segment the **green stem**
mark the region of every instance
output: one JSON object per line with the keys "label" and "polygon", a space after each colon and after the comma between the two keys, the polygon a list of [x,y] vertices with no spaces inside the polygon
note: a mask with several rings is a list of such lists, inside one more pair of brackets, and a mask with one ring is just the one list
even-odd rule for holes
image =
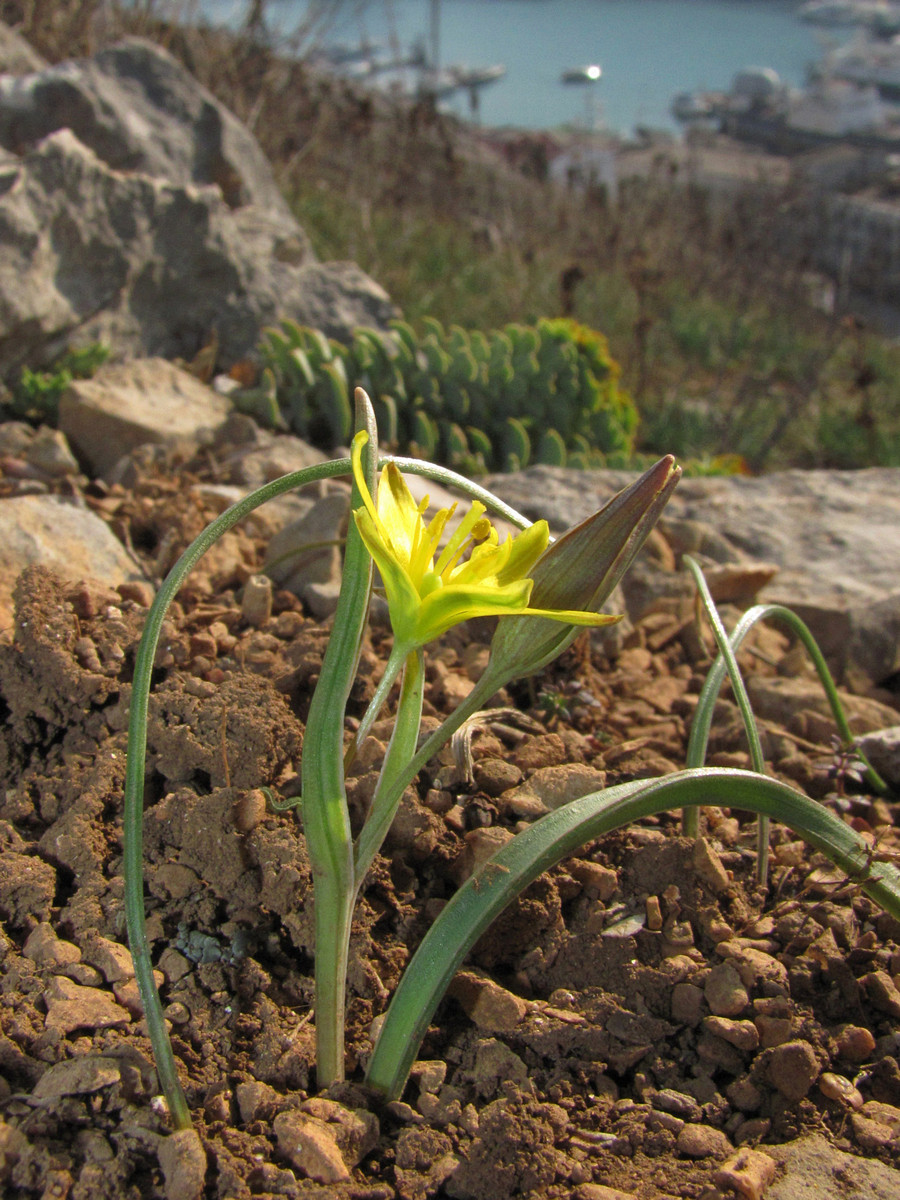
{"label": "green stem", "polygon": [[[346,703],[355,675],[365,627],[374,565],[352,520],[348,528],[342,583],[332,629],[307,719],[301,767],[301,815],[314,882],[315,966],[315,1011],[317,1082],[320,1089],[343,1079],[347,964],[355,894],[352,842],[343,768],[343,740]],[[369,443],[365,461],[370,488],[374,483],[377,438],[370,404],[357,409],[357,422],[368,427]],[[354,480],[351,503],[355,509],[363,502]]]}
{"label": "green stem", "polygon": [[219,537],[267,500],[317,480],[349,473],[350,460],[341,459],[297,471],[261,487],[226,510],[201,533],[182,554],[163,583],[148,612],[136,661],[132,686],[123,810],[123,865],[126,926],[138,986],[161,1087],[176,1129],[189,1128],[192,1122],[178,1074],[155,981],[146,925],[143,898],[143,803],[149,695],[154,662],[165,614],[188,573]]}
{"label": "green stem", "polygon": [[393,685],[407,661],[410,652],[409,648],[395,643],[392,649],[378,685],[351,743],[348,747],[343,759],[346,770],[350,767],[385,703]]}
{"label": "green stem", "polygon": [[422,460],[390,455],[384,455],[379,460],[379,467],[387,463],[394,463],[403,473],[422,476],[449,487],[454,487],[485,504],[488,509],[496,513],[517,527],[524,530],[533,524],[532,520],[524,516],[488,490],[448,468]]}
{"label": "green stem", "polygon": [[[803,644],[818,674],[843,744],[848,747],[854,744],[854,736],[848,724],[838,690],[826,661],[811,631],[799,616],[789,608],[776,604],[761,604],[748,609],[740,619],[731,634],[729,640],[733,653],[737,652],[754,625],[761,620],[775,620],[787,625]],[[725,662],[720,654],[712,666],[700,694],[692,727],[688,751],[688,766],[701,766],[705,758],[716,697],[724,681],[726,670]],[[856,752],[865,765],[867,782],[879,793],[887,792],[887,785],[858,748]]]}
{"label": "green stem", "polygon": [[[351,474],[349,457],[294,471],[266,484],[231,506],[194,539],[169,572],[149,609],[134,666],[122,822],[124,833],[125,919],[136,979],[161,1087],[176,1129],[191,1127],[191,1117],[178,1075],[152,967],[144,910],[143,857],[144,774],[146,767],[146,739],[151,679],[163,621],[170,605],[192,569],[221,536],[269,500],[316,481]],[[416,461],[384,455],[377,464],[395,461],[411,473],[429,475],[481,498],[519,527],[528,527],[528,520],[459,474]],[[348,853],[337,868],[344,881],[352,889],[352,862]],[[325,898],[324,910],[344,912],[340,899]],[[332,979],[342,975],[341,955],[329,969]],[[331,1049],[329,1070],[337,1070],[337,1051]],[[342,937],[342,944],[348,941],[349,920],[341,918],[348,934]],[[329,929],[322,928],[322,943],[328,944]],[[370,491],[374,486],[374,467],[370,465]],[[340,820],[334,833],[341,837]],[[377,445],[372,428],[371,445]],[[340,750],[335,761],[340,762]]]}
{"label": "green stem", "polygon": [[[717,644],[723,667],[727,670],[733,693],[739,708],[748,741],[753,769],[760,774],[765,774],[765,762],[756,722],[735,653],[699,565],[689,556],[685,555],[683,561],[693,576]],[[770,822],[768,816],[759,816],[757,823],[757,879],[764,884],[768,874]],[[699,833],[699,809],[693,808],[683,813],[683,828],[686,836],[698,837]],[[688,769],[701,766],[706,753],[697,761],[692,737],[688,750],[687,765]]]}
{"label": "green stem", "polygon": [[424,654],[420,648],[407,656],[395,724],[370,809],[356,844],[354,871],[357,889],[360,887],[375,855],[381,847],[396,813],[404,788],[396,789],[396,779],[404,776],[410,762],[414,757],[420,728],[424,691]]}

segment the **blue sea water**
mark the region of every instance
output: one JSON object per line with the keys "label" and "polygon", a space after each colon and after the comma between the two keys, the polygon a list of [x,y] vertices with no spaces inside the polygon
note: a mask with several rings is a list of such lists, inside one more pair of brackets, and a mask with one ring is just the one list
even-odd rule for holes
{"label": "blue sea water", "polygon": [[[773,67],[789,84],[802,85],[808,66],[823,56],[823,34],[796,17],[798,4],[781,0],[441,0],[439,45],[441,65],[461,63],[471,67],[503,63],[507,76],[481,91],[479,120],[488,125],[547,129],[570,123],[600,123],[626,136],[637,126],[677,130],[668,108],[676,92],[727,88],[736,72],[748,66]],[[408,51],[415,40],[430,38],[431,0],[347,0],[327,6],[335,11],[319,36],[322,43],[358,43],[364,38]],[[265,10],[268,24],[284,32],[293,31],[310,11],[310,0],[269,0]],[[206,18],[235,24],[247,11],[250,0],[201,0],[200,7]],[[559,82],[563,70],[598,62],[604,74],[597,84],[578,87]],[[467,115],[468,99],[461,95],[452,102],[460,115]]]}

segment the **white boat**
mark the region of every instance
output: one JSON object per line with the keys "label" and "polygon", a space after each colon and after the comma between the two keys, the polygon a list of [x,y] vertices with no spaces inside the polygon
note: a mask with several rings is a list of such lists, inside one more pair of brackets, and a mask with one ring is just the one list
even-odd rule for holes
{"label": "white boat", "polygon": [[565,84],[573,84],[577,85],[592,84],[598,82],[602,75],[602,68],[597,64],[589,64],[566,70],[561,74],[561,82]]}
{"label": "white boat", "polygon": [[505,77],[506,67],[501,64],[488,65],[490,66],[471,68],[459,67],[449,68],[457,74],[459,87],[468,89],[482,87],[498,81]]}
{"label": "white boat", "polygon": [[863,86],[828,75],[811,82],[806,89],[787,88],[774,71],[751,68],[737,74],[728,93],[682,94],[673,100],[672,113],[685,124],[706,117],[717,120],[722,130],[739,139],[766,145],[780,153],[793,153],[834,142],[895,147],[900,143],[900,107],[886,101],[875,86]]}
{"label": "white boat", "polygon": [[423,66],[420,72],[415,91],[417,95],[443,99],[461,91],[468,92],[473,113],[478,109],[478,89],[502,79],[506,73],[505,65],[497,64],[480,67],[466,67],[458,64],[440,68],[440,0],[431,0],[430,52],[423,52]]}
{"label": "white boat", "polygon": [[798,9],[798,14],[802,20],[815,24],[833,27],[846,27],[859,26],[880,30],[884,30],[900,24],[900,5],[893,0],[808,0]]}
{"label": "white boat", "polygon": [[700,93],[679,93],[672,100],[670,110],[673,116],[679,121],[685,124],[700,123],[705,123],[716,119],[722,110],[725,100],[725,93],[698,92]]}
{"label": "white boat", "polygon": [[827,79],[815,83],[804,91],[791,91],[788,97],[784,120],[789,129],[837,138],[867,135],[898,138],[898,108],[885,102],[875,87],[861,87],[850,82],[834,79]]}
{"label": "white boat", "polygon": [[836,49],[828,55],[819,69],[819,75],[851,82],[861,86],[875,86],[883,96],[890,98],[900,97],[900,37],[896,37],[886,40],[867,38]]}

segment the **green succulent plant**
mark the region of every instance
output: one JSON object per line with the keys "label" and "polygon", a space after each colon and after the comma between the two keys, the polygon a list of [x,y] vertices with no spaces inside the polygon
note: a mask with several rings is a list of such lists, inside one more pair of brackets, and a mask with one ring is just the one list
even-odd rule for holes
{"label": "green succulent plant", "polygon": [[405,321],[395,320],[386,331],[360,327],[346,346],[327,338],[323,332],[288,321],[265,331],[259,348],[264,370],[262,384],[235,396],[237,406],[275,425],[277,416],[294,432],[326,450],[347,442],[350,429],[351,396],[358,385],[371,394],[386,445],[401,452],[415,451],[459,470],[477,472],[519,469],[531,462],[587,467],[631,462],[638,416],[631,398],[618,387],[619,372],[603,335],[567,319],[541,320],[535,325],[512,324],[489,332],[444,326],[435,318],[424,318],[417,329]]}

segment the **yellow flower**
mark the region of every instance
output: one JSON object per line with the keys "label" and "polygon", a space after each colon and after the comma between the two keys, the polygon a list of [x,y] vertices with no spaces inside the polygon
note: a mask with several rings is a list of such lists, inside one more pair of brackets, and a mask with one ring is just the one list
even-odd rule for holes
{"label": "yellow flower", "polygon": [[357,528],[381,574],[396,642],[407,651],[431,641],[456,624],[473,617],[513,615],[549,618],[572,625],[602,625],[614,618],[589,612],[529,608],[533,582],[527,575],[548,546],[549,530],[546,521],[539,521],[519,535],[499,543],[498,533],[485,515],[485,506],[475,501],[438,555],[438,548],[446,526],[458,505],[442,510],[426,525],[424,518],[428,496],[417,506],[397,466],[389,463],[382,470],[376,506],[366,484],[360,459],[369,436],[362,430],[354,438],[352,449],[353,473],[365,504],[354,512]]}

